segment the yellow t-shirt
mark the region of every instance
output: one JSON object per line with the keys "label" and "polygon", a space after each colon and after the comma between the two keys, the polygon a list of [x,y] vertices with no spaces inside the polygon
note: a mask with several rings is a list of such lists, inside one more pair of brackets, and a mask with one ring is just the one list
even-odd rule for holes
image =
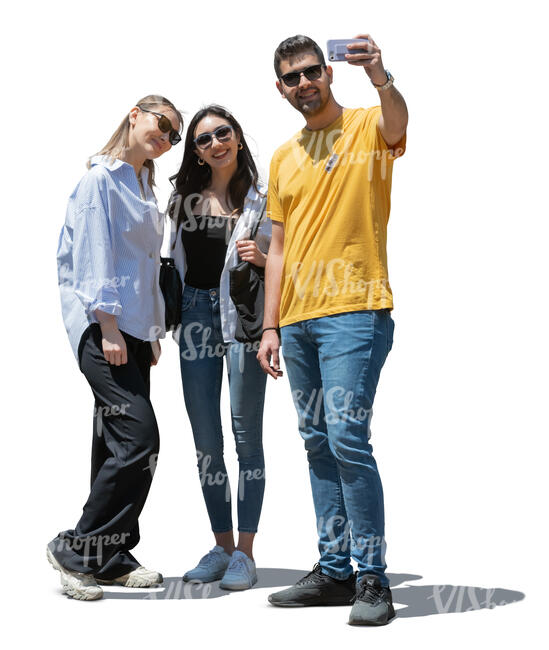
{"label": "yellow t-shirt", "polygon": [[390,207],[390,197],[393,160],[405,152],[406,136],[390,148],[385,143],[377,125],[382,108],[377,107],[345,109],[340,117],[326,128],[314,131],[303,129],[276,151],[271,161],[268,195],[267,214],[272,220],[284,223],[283,273],[281,281],[280,326],[304,320],[338,313],[369,309],[393,308],[393,300],[387,272],[386,236]]}

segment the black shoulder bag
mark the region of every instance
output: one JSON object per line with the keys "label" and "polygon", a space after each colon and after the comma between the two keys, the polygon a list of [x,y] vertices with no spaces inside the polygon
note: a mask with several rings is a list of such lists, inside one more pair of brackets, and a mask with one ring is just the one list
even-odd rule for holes
{"label": "black shoulder bag", "polygon": [[[263,324],[264,306],[264,277],[265,269],[246,261],[242,261],[229,270],[230,289],[229,293],[237,312],[237,321],[235,333],[235,339],[240,342],[253,342],[260,341]],[[259,212],[259,216],[254,225],[250,234],[250,239],[254,240],[264,213],[264,202]]]}
{"label": "black shoulder bag", "polygon": [[[181,321],[182,297],[183,285],[173,257],[160,257],[161,264],[159,276],[159,285],[164,298],[165,306],[165,328],[167,332],[176,329],[179,325]],[[178,195],[175,189],[169,198],[165,214],[174,218],[173,209],[176,199]],[[172,184],[175,176],[170,178]]]}
{"label": "black shoulder bag", "polygon": [[161,265],[159,279],[160,288],[164,297],[165,307],[165,325],[166,331],[174,330],[181,323],[182,295],[182,282],[173,258],[165,257],[160,257]]}

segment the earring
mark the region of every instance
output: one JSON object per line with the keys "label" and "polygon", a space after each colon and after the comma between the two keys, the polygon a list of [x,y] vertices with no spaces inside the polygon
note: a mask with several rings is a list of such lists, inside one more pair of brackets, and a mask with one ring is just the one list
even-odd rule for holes
{"label": "earring", "polygon": [[202,166],[205,164],[204,160],[200,158],[198,158],[198,164]]}
{"label": "earring", "polygon": [[241,150],[243,149],[243,144],[241,143],[238,144],[238,149]]}

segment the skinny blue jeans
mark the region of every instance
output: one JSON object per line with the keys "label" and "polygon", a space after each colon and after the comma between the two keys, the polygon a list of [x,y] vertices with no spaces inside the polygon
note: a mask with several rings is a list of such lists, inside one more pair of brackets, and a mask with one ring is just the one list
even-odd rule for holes
{"label": "skinny blue jeans", "polygon": [[231,490],[224,460],[224,449],[220,405],[224,357],[226,357],[229,385],[232,425],[239,465],[237,497],[238,531],[257,533],[265,486],[265,469],[262,442],[262,427],[266,377],[256,358],[257,351],[251,343],[224,343],[221,328],[219,297],[219,289],[200,289],[184,285],[180,342],[180,364],[185,404],[192,428],[197,455],[199,476],[212,530],[217,533],[233,530]]}
{"label": "skinny blue jeans", "polygon": [[319,538],[320,565],[324,573],[338,579],[347,578],[352,572],[351,557],[357,562],[359,579],[368,573],[378,575],[382,585],[387,586],[385,554],[383,489],[370,440],[370,423],[374,398],[381,370],[392,346],[394,326],[389,309],[355,311],[300,321],[281,328],[282,351],[298,416],[300,434],[305,442]]}

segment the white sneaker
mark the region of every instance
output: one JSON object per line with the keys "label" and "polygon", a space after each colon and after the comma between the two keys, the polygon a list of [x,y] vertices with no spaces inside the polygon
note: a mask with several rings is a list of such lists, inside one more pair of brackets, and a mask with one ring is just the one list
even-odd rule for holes
{"label": "white sneaker", "polygon": [[56,559],[48,546],[47,551],[47,558],[54,569],[60,572],[60,579],[63,592],[75,599],[82,600],[93,600],[100,599],[103,595],[103,590],[98,585],[93,576],[72,571],[64,568]]}
{"label": "white sneaker", "polygon": [[142,566],[140,566],[129,573],[111,580],[96,579],[97,583],[107,585],[119,585],[132,588],[144,588],[159,584],[163,582],[163,576],[158,572],[149,570]]}

